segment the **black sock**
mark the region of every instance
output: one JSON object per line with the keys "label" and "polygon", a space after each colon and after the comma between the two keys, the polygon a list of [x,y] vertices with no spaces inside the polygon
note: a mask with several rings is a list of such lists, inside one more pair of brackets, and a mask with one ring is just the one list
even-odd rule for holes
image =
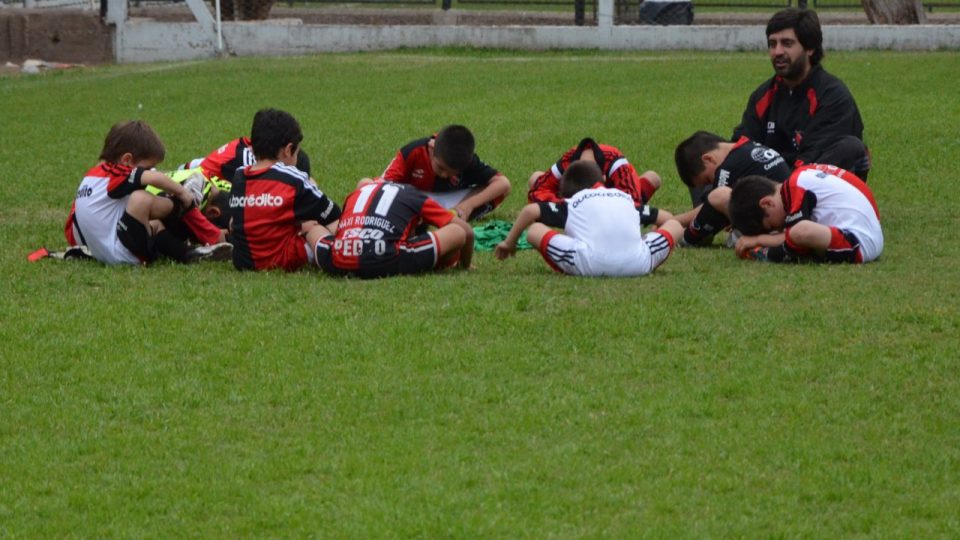
{"label": "black sock", "polygon": [[713,207],[709,202],[704,202],[699,212],[684,232],[684,239],[686,243],[693,245],[697,245],[710,239],[721,229],[727,226],[729,222],[726,216]]}
{"label": "black sock", "polygon": [[158,251],[162,254],[181,263],[187,262],[190,249],[185,242],[177,238],[168,231],[164,229],[155,235],[155,240]]}

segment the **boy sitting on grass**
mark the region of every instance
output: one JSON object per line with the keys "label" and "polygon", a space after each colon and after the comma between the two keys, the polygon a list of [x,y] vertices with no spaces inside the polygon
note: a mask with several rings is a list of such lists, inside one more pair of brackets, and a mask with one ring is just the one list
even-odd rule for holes
{"label": "boy sitting on grass", "polygon": [[[176,218],[196,205],[194,193],[152,168],[165,158],[165,148],[157,133],[146,123],[139,120],[116,123],[106,136],[98,165],[88,171],[76,192],[76,197],[65,227],[65,234],[71,246],[86,245],[94,258],[107,264],[149,264],[161,253],[183,264],[205,259],[219,260],[229,256],[231,244],[222,243],[192,248],[166,230],[160,220]],[[174,197],[157,196],[145,191],[146,186],[155,186]]]}
{"label": "boy sitting on grass", "polygon": [[[414,274],[450,267],[458,263],[461,269],[470,269],[474,240],[473,231],[468,223],[441,206],[434,200],[410,185],[362,179],[356,190],[347,197],[339,229],[322,237],[314,244],[317,264],[326,273],[337,276],[353,276],[365,279]],[[436,226],[438,230],[416,234],[422,224]]]}
{"label": "boy sitting on grass", "polygon": [[[675,240],[684,230],[676,220],[667,220],[657,231],[642,235],[639,214],[631,195],[617,189],[604,187],[604,178],[596,162],[576,161],[565,170],[560,181],[560,193],[565,198],[562,202],[533,203],[524,207],[505,240],[496,247],[495,255],[500,261],[516,254],[516,241],[523,230],[527,230],[528,241],[538,249],[548,264],[556,271],[571,275],[590,276],[635,276],[649,274],[667,259]],[[563,235],[551,229],[551,226],[564,228]]]}
{"label": "boy sitting on grass", "polygon": [[274,109],[263,109],[255,115],[251,137],[251,142],[256,162],[237,171],[231,188],[228,212],[230,219],[230,237],[234,245],[233,264],[238,270],[262,270],[279,269],[295,271],[311,263],[314,253],[312,246],[316,239],[329,230],[335,230],[342,210],[320,190],[307,174],[295,167],[303,137],[299,123],[288,113]]}
{"label": "boy sitting on grass", "polygon": [[715,234],[729,225],[728,205],[731,191],[741,178],[751,175],[760,175],[779,182],[787,181],[792,171],[782,156],[776,151],[744,137],[735,142],[729,142],[710,132],[698,131],[680,143],[675,150],[675,163],[679,176],[690,191],[694,209],[676,216],[679,222],[686,227],[682,239],[678,239],[681,246],[704,246],[710,244]]}
{"label": "boy sitting on grass", "polygon": [[547,172],[539,171],[532,173],[528,181],[528,203],[547,202],[559,202],[563,199],[560,194],[560,178],[571,163],[582,160],[592,161],[598,165],[605,179],[606,187],[616,188],[631,195],[635,205],[641,213],[641,221],[643,225],[652,224],[661,225],[672,217],[670,213],[650,206],[649,201],[662,183],[660,176],[652,170],[647,170],[641,176],[617,147],[598,143],[589,137],[581,140],[578,145],[568,150]]}
{"label": "boy sitting on grass", "polygon": [[432,198],[445,208],[453,210],[457,216],[467,221],[477,220],[492,212],[506,197],[511,188],[508,178],[479,159],[475,152],[475,139],[469,129],[461,125],[448,125],[432,136],[412,141],[399,150],[380,178],[387,181],[412,185]]}
{"label": "boy sitting on grass", "polygon": [[871,190],[854,174],[831,165],[809,165],[797,169],[786,183],[780,184],[762,176],[750,176],[742,179],[731,194],[730,211],[733,226],[745,235],[737,241],[736,252],[741,258],[782,263],[808,261],[834,263],[865,263],[876,259],[882,253],[884,240],[879,220],[879,212]]}

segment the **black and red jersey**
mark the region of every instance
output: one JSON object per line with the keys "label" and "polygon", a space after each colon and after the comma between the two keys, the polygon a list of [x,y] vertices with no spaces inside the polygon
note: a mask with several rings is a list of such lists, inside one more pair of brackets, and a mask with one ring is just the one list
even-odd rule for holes
{"label": "black and red jersey", "polygon": [[739,179],[751,175],[760,175],[779,182],[784,182],[791,176],[791,170],[786,161],[777,151],[751,140],[746,137],[741,137],[735,144],[725,159],[717,168],[714,174],[714,182],[713,187],[734,187]]}
{"label": "black and red jersey", "polygon": [[294,270],[307,263],[307,254],[301,234],[301,222],[315,220],[326,226],[340,218],[341,209],[331,200],[300,169],[277,162],[268,168],[255,170],[251,167],[240,169],[235,176],[229,199],[228,212],[231,219],[231,237],[234,245],[233,256],[234,265],[239,269],[251,269],[262,270],[274,268]]}
{"label": "black and red jersey", "polygon": [[344,204],[344,212],[337,231],[332,252],[333,265],[338,269],[346,271],[357,270],[366,264],[373,264],[398,256],[401,247],[421,223],[441,227],[451,223],[453,214],[420,191],[408,185],[386,182],[372,182],[364,185],[349,195]]}
{"label": "black and red jersey", "polygon": [[818,162],[820,156],[842,137],[853,136],[862,140],[864,126],[855,100],[843,82],[819,66],[814,66],[806,78],[794,89],[786,88],[781,77],[777,76],[763,83],[751,94],[740,124],[734,129],[733,140],[745,136],[777,151],[794,167]]}
{"label": "black and red jersey", "polygon": [[470,163],[459,175],[450,178],[440,177],[435,174],[431,161],[429,143],[436,138],[433,136],[413,141],[400,149],[381,176],[383,180],[392,182],[412,185],[424,192],[446,192],[478,187],[486,186],[493,177],[498,174],[497,170],[485,164],[475,153]]}
{"label": "black and red jersey", "polygon": [[126,210],[127,198],[134,192],[145,188],[142,179],[144,169],[108,162],[102,162],[86,172],[78,189],[65,226],[64,232],[68,243],[72,246],[83,244],[89,246],[99,242],[111,243],[116,235],[115,230],[117,223]]}
{"label": "black and red jersey", "polygon": [[561,202],[559,180],[570,164],[580,159],[584,151],[592,151],[596,161],[606,179],[605,187],[614,188],[627,193],[633,198],[636,207],[640,207],[648,202],[653,190],[644,186],[635,168],[616,146],[596,143],[592,138],[584,138],[578,145],[568,150],[549,170],[535,180],[528,193],[528,202]]}
{"label": "black and red jersey", "polygon": [[246,137],[241,137],[223,145],[203,159],[200,164],[203,174],[208,178],[218,178],[228,181],[233,181],[235,173],[238,169],[252,165],[256,162],[250,139]]}

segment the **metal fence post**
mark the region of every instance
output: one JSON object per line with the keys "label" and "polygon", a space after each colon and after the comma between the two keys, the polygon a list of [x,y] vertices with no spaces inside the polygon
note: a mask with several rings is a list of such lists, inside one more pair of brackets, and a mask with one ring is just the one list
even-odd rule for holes
{"label": "metal fence post", "polygon": [[452,0],[443,0],[442,5],[442,9],[445,11],[451,9],[452,4]]}
{"label": "metal fence post", "polygon": [[584,25],[585,0],[574,0],[575,14],[575,25],[580,26]]}

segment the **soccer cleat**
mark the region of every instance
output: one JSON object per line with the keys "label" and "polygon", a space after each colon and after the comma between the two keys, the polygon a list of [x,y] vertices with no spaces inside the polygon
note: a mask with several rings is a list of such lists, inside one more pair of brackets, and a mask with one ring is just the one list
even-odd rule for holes
{"label": "soccer cleat", "polygon": [[768,255],[769,248],[765,247],[760,247],[758,246],[744,252],[742,258],[748,260],[752,260],[764,262],[770,262]]}
{"label": "soccer cleat", "polygon": [[204,246],[200,246],[192,249],[188,252],[186,262],[191,263],[202,261],[223,261],[230,260],[232,256],[233,245],[227,242],[220,243]]}
{"label": "soccer cleat", "polygon": [[204,194],[203,193],[206,181],[202,174],[198,173],[194,173],[182,183],[183,187],[188,190],[193,198],[195,207],[200,208],[203,201]]}

